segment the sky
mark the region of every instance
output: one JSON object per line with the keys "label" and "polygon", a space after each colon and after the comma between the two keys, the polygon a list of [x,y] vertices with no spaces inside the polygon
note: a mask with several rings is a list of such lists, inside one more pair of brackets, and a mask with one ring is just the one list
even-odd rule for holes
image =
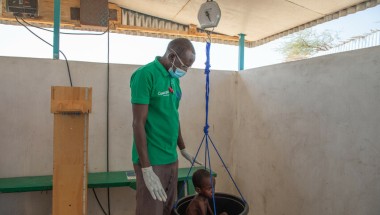
{"label": "sky", "polygon": [[[123,34],[110,33],[110,63],[133,64],[142,65],[151,62],[155,56],[159,56],[163,54],[170,40],[166,39],[127,35]],[[40,58],[52,58],[53,54],[53,49],[33,35],[22,26],[6,25],[0,24],[0,56],[10,56]],[[312,27],[312,31],[321,32],[326,30],[338,33],[340,39],[343,41],[355,36],[367,33],[374,29],[380,29],[380,4],[378,6],[325,23]],[[65,35],[61,34],[60,39],[60,48],[65,54],[69,60],[79,61],[98,62],[104,63],[107,62],[107,34],[99,36]],[[245,49],[245,69],[254,68],[283,62],[284,58],[277,50],[283,43],[287,41],[288,37],[284,37],[258,47]],[[225,45],[212,43],[211,48],[211,70],[229,70],[236,71],[238,68],[238,46]],[[192,68],[204,68],[205,56],[205,42],[193,42],[197,56]],[[52,43],[53,39],[53,33],[31,27],[30,29],[48,42]],[[60,31],[69,32],[84,32],[63,29]],[[64,59],[61,55],[60,59]]]}

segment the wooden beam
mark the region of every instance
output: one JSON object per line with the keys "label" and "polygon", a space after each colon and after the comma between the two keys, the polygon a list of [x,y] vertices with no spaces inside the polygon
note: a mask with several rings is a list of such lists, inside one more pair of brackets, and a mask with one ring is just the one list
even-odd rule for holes
{"label": "wooden beam", "polygon": [[92,88],[74,87],[52,87],[51,94],[51,112],[54,113],[54,136],[53,159],[53,205],[52,207],[53,215],[83,215],[87,214],[87,174],[88,170],[87,165],[89,114],[91,112],[92,94]]}
{"label": "wooden beam", "polygon": [[[207,38],[207,34],[198,32],[190,31],[192,33],[189,33],[189,31],[177,31],[173,30],[163,29],[148,28],[135,26],[122,25],[116,27],[116,30],[121,31],[132,31],[142,33],[154,34],[165,35],[175,36],[190,37],[204,38],[205,39]],[[213,39],[217,39],[221,40],[234,42],[238,43],[239,41],[239,37],[237,36],[232,36],[216,34],[211,34],[211,38]]]}
{"label": "wooden beam", "polygon": [[[206,33],[201,33],[193,29],[188,31],[178,31],[165,29],[161,29],[140,27],[135,26],[121,25],[110,21],[110,32],[123,34],[136,35],[165,38],[181,37],[185,37],[191,40],[197,41],[204,40],[208,38]],[[106,30],[106,27],[82,25],[75,23],[61,22],[61,29],[66,29],[88,31],[102,32]],[[216,34],[211,34],[214,43],[229,44],[238,45],[239,40],[239,36],[232,36]],[[39,27],[52,28],[53,26],[52,21],[29,19],[24,19],[29,23]],[[0,23],[7,24],[15,25],[19,25],[15,19],[16,18],[6,18],[2,17],[4,18],[0,18]]]}
{"label": "wooden beam", "polygon": [[[184,37],[194,41],[204,41],[208,38],[206,33],[200,32],[194,24],[189,25],[188,31],[178,31],[172,30],[151,28],[122,25],[122,8],[113,3],[108,3],[108,9],[117,10],[117,21],[110,21],[110,32],[133,35],[147,36],[151,37],[168,38]],[[81,25],[79,20],[71,20],[70,11],[71,8],[80,8],[80,0],[66,0],[61,2],[61,29],[67,29],[89,31],[103,32],[108,28],[97,26]],[[54,0],[40,0],[38,6],[38,17],[31,19],[25,18],[28,22],[39,27],[44,27],[53,28],[53,20],[54,14],[53,12]],[[217,34],[211,34],[212,42],[217,43],[234,45],[238,45],[239,41],[239,36],[233,36]],[[14,18],[13,13],[6,12],[5,8],[6,0],[2,1],[3,12],[0,17],[0,23],[6,24],[19,25]]]}

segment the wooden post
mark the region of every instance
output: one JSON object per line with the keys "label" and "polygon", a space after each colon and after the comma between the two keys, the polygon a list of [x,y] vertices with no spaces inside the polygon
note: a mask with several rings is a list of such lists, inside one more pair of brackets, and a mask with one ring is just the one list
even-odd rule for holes
{"label": "wooden post", "polygon": [[51,90],[51,112],[54,113],[54,140],[53,185],[53,205],[52,207],[53,215],[83,215],[87,214],[87,159],[89,116],[92,104],[92,88],[76,87],[61,87],[53,86]]}

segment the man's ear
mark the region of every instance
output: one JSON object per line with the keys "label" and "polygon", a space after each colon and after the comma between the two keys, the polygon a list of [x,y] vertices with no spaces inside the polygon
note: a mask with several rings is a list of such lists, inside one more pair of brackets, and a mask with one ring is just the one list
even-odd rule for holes
{"label": "man's ear", "polygon": [[170,62],[173,62],[176,56],[175,54],[171,52],[171,53],[168,54],[168,58]]}

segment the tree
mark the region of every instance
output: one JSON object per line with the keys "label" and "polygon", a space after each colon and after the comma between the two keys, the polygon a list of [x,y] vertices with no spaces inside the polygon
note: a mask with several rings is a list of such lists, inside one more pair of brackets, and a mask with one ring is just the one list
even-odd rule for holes
{"label": "tree", "polygon": [[329,31],[325,31],[321,33],[317,33],[310,29],[308,29],[295,33],[289,36],[287,42],[283,42],[279,50],[285,57],[286,62],[296,60],[305,59],[320,51],[325,51],[333,47],[338,39],[338,36]]}

